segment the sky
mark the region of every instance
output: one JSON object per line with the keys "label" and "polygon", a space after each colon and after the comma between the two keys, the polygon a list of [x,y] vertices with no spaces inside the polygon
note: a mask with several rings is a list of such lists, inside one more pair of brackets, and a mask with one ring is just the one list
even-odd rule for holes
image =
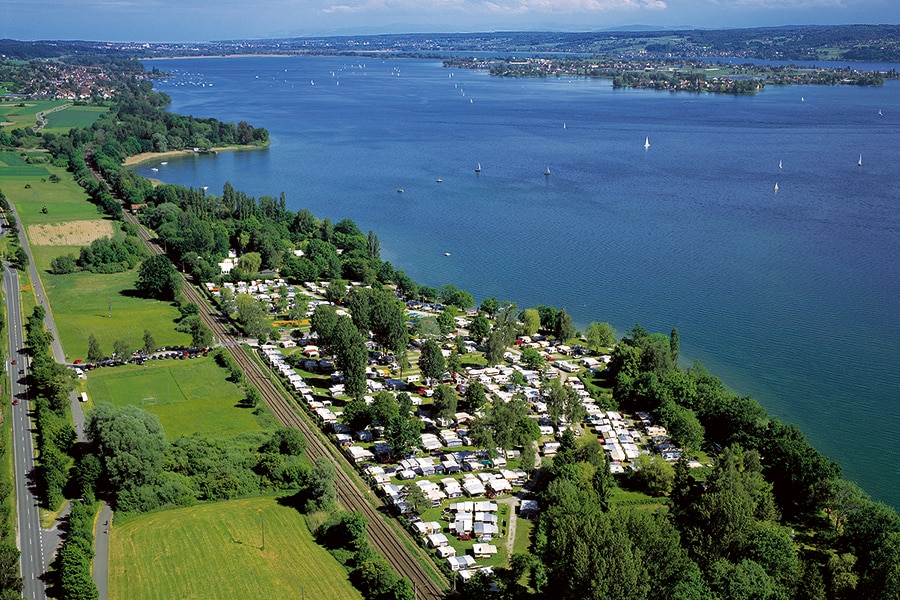
{"label": "sky", "polygon": [[525,30],[596,31],[633,26],[720,28],[820,24],[900,24],[900,0],[0,0],[0,38],[27,40],[55,39],[154,42],[178,42],[387,33],[469,32]]}

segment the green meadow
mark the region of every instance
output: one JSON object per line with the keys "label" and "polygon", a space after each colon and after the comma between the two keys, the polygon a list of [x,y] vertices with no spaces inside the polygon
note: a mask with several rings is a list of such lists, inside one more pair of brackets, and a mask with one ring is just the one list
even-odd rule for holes
{"label": "green meadow", "polygon": [[65,133],[72,128],[89,127],[109,110],[105,107],[83,106],[73,106],[63,110],[51,113],[45,116],[47,123],[42,133]]}
{"label": "green meadow", "polygon": [[[65,168],[46,165],[28,165],[24,166],[0,166],[0,188],[15,206],[23,223],[28,224],[53,223],[102,218],[83,190],[72,178]],[[61,180],[55,183],[49,180],[50,174],[56,174]],[[0,161],[5,161],[10,152],[0,156]],[[47,206],[47,213],[42,212],[43,206]],[[33,243],[41,243],[38,239]]]}
{"label": "green meadow", "polygon": [[229,438],[244,432],[261,429],[252,409],[237,406],[245,396],[236,385],[226,380],[226,371],[218,366],[210,356],[191,359],[163,359],[146,361],[144,365],[135,364],[97,368],[87,373],[87,392],[90,405],[105,402],[118,406],[135,405],[158,416],[169,439],[197,434]]}
{"label": "green meadow", "polygon": [[89,335],[94,334],[105,354],[111,354],[114,341],[121,339],[126,341],[133,350],[142,347],[144,330],[150,330],[157,346],[186,345],[190,343],[190,335],[174,331],[175,321],[181,315],[172,303],[147,299],[133,295],[134,283],[137,276],[136,270],[113,274],[76,273],[64,275],[53,275],[48,272],[50,262],[54,257],[68,253],[78,254],[78,247],[56,246],[33,246],[32,251],[50,302],[51,311],[58,329],[56,333],[70,360],[84,359],[87,353]]}
{"label": "green meadow", "polygon": [[68,101],[62,100],[24,100],[26,101],[6,102],[0,103],[0,122],[8,122],[13,124],[8,127],[14,128],[31,127],[37,125],[36,113],[46,111],[68,103]]}
{"label": "green meadow", "polygon": [[[109,598],[126,598],[130,600],[183,599],[225,600],[264,597],[270,600],[297,600],[304,597],[319,600],[351,600],[362,598],[348,581],[346,572],[330,554],[314,542],[301,515],[294,509],[279,505],[274,498],[252,498],[151,513],[131,518],[120,525],[114,523],[110,530]],[[263,546],[263,525],[266,540]]]}

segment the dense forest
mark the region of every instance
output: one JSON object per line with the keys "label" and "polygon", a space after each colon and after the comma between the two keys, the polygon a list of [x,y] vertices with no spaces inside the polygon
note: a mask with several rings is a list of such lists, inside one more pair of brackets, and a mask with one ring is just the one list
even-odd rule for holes
{"label": "dense forest", "polygon": [[[493,582],[480,575],[458,593],[473,598],[560,597],[578,599],[839,599],[863,597],[888,600],[900,597],[900,516],[841,477],[840,467],[812,447],[797,428],[770,417],[756,400],[733,393],[700,365],[678,368],[678,335],[651,333],[636,325],[616,343],[606,381],[613,395],[602,400],[606,408],[648,412],[689,452],[705,452],[713,457],[713,468],[690,470],[685,459],[673,464],[652,455],[640,460],[639,469],[613,477],[608,460],[596,440],[585,442],[566,432],[559,454],[540,468],[536,492],[543,508],[531,552],[513,555],[508,569],[498,569]],[[253,198],[227,184],[220,195],[167,184],[155,188],[120,165],[125,156],[166,146],[264,142],[268,132],[245,125],[182,117],[164,111],[169,99],[153,91],[149,81],[123,81],[122,95],[93,127],[44,141],[57,160],[64,160],[101,209],[116,217],[122,215],[118,199],[143,207],[141,221],[157,233],[169,256],[201,281],[247,280],[265,269],[276,270],[290,282],[330,281],[330,300],[355,307],[354,319],[335,320],[321,311],[312,324],[335,347],[349,339],[346,368],[355,369],[354,347],[382,322],[386,339],[393,339],[389,302],[383,319],[366,309],[383,301],[375,292],[351,293],[344,282],[356,280],[401,300],[431,297],[466,310],[475,304],[471,296],[449,283],[438,289],[420,285],[380,258],[378,238],[372,231],[365,235],[349,218],[336,222],[287,208],[286,196]],[[154,419],[105,408],[94,413],[88,426],[99,455],[76,466],[82,491],[110,494],[122,509],[139,510],[249,493],[260,488],[321,490],[324,474],[292,457],[293,440],[249,438],[242,447],[217,447],[204,440],[185,439],[169,445]],[[48,504],[59,498],[65,484],[65,453],[72,449],[73,431],[64,418],[67,378],[49,356],[41,314],[37,309],[26,326],[35,366],[33,376],[38,389],[39,445]],[[513,303],[482,303],[479,314],[488,363],[503,361],[503,346],[532,325],[547,335],[569,340],[576,333],[564,311],[540,306],[520,311]],[[141,423],[140,468],[124,469],[116,454],[124,439],[119,422]],[[654,509],[610,502],[615,487],[642,491],[660,500]],[[246,320],[235,306],[238,323],[248,334],[265,338],[270,327],[262,316],[248,308]],[[233,247],[244,260],[228,275],[222,276],[215,264]],[[216,489],[204,473],[224,471],[242,490]],[[502,400],[485,398],[485,419],[500,418]],[[85,156],[104,174],[112,189],[99,185],[87,171]],[[355,540],[344,523],[331,523],[324,529]]]}

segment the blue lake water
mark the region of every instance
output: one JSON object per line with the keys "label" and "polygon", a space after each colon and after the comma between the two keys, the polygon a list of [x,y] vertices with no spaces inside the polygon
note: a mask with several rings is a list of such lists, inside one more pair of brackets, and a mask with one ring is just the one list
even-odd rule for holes
{"label": "blue lake water", "polygon": [[637,322],[652,331],[680,330],[683,363],[698,359],[735,391],[758,398],[773,416],[799,425],[816,447],[842,464],[846,478],[857,481],[875,497],[900,508],[900,124],[900,82],[888,82],[880,88],[806,86],[770,87],[752,97],[679,94],[639,90],[613,90],[608,80],[492,78],[482,73],[444,69],[439,62],[394,59],[254,58],[156,60],[147,64],[178,75],[156,86],[173,97],[172,111],[228,121],[244,120],[269,129],[273,142],[268,150],[197,156],[138,167],[140,174],[220,193],[226,181],[254,196],[285,192],[290,209],[306,208],[335,222],[346,217],[379,235],[383,257],[424,285],[455,284],[479,300],[490,295],[525,307],[541,303],[566,308],[580,329],[591,321],[609,321],[620,334]]}

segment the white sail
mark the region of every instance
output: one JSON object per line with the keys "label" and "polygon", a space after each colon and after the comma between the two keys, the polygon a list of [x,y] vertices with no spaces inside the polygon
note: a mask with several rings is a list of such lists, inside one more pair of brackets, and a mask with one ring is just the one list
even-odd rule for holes
{"label": "white sail", "polygon": [[646,137],[645,142],[643,146],[646,149],[650,148],[649,137]]}

